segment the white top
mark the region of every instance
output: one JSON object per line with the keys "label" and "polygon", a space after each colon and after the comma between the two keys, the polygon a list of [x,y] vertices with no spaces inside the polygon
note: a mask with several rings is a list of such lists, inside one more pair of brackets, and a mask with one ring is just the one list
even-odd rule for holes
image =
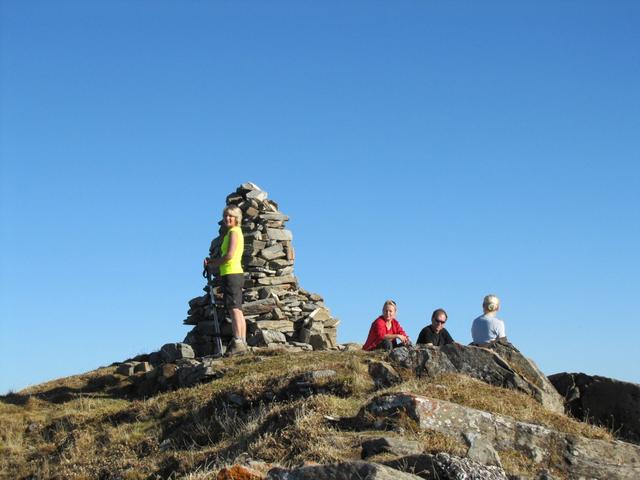
{"label": "white top", "polygon": [[506,337],[506,334],[504,322],[493,315],[489,314],[483,314],[475,319],[472,324],[471,331],[473,343],[481,344],[487,343],[501,337]]}

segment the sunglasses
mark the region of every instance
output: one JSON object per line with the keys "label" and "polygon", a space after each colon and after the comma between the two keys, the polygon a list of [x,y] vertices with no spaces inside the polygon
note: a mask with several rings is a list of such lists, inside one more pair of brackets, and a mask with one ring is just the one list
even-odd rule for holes
{"label": "sunglasses", "polygon": [[435,320],[434,321],[435,323],[440,324],[444,324],[446,323],[446,319],[445,321]]}

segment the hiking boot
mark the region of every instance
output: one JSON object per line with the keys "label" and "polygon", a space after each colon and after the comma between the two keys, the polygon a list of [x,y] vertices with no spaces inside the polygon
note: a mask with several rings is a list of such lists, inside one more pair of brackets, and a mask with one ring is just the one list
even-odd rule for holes
{"label": "hiking boot", "polygon": [[248,352],[248,348],[244,341],[240,339],[232,339],[229,344],[226,351],[225,356],[233,356],[246,354]]}

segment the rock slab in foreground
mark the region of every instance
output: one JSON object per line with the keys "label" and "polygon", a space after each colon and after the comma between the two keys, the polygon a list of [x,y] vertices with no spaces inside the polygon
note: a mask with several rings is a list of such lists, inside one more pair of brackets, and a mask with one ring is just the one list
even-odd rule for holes
{"label": "rock slab in foreground", "polygon": [[272,469],[267,476],[267,480],[352,480],[356,479],[371,480],[420,480],[421,477],[413,474],[403,472],[380,464],[361,461],[353,461],[333,464],[329,464],[305,466],[290,470],[278,468]]}
{"label": "rock slab in foreground", "polygon": [[389,461],[383,462],[385,465],[418,475],[421,478],[431,480],[507,480],[507,477],[503,469],[497,466],[487,466],[467,458],[461,458],[445,453],[439,453],[435,455],[427,454],[412,455]]}
{"label": "rock slab in foreground", "polygon": [[611,442],[568,435],[537,425],[517,421],[512,418],[493,414],[449,402],[406,393],[377,396],[359,413],[364,424],[372,417],[388,422],[399,414],[403,413],[414,419],[421,429],[436,431],[463,439],[482,437],[497,450],[516,450],[543,467],[550,465],[575,477],[606,479],[637,480],[640,476],[640,447],[620,441]]}

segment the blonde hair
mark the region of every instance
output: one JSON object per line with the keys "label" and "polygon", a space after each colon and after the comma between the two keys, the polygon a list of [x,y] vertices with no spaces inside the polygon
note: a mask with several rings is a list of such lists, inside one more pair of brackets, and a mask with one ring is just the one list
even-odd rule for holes
{"label": "blonde hair", "polygon": [[224,208],[223,213],[223,217],[228,214],[236,218],[238,227],[241,224],[242,220],[242,211],[238,206],[231,204]]}
{"label": "blonde hair", "polygon": [[494,312],[498,310],[500,305],[500,301],[498,297],[495,295],[491,294],[484,296],[483,303],[483,309],[488,312]]}
{"label": "blonde hair", "polygon": [[382,310],[384,311],[385,307],[389,306],[393,306],[397,311],[397,306],[395,302],[395,301],[389,299],[384,302]]}

